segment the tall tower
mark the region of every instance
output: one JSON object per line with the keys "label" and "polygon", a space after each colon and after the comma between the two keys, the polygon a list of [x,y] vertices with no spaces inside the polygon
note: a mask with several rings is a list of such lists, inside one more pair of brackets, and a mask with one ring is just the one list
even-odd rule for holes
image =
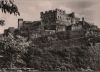
{"label": "tall tower", "polygon": [[41,12],[41,24],[44,28],[44,30],[50,30],[63,31],[65,30],[65,26],[67,25],[66,22],[67,24],[66,15],[66,14],[64,10],[58,9],[53,9],[55,10],[44,11],[46,12]]}
{"label": "tall tower", "polygon": [[23,26],[23,19],[18,19],[18,29],[21,29]]}
{"label": "tall tower", "polygon": [[[56,11],[55,10],[49,10],[49,11],[41,12],[41,25],[43,26],[43,29],[47,30],[56,29],[56,28],[53,28],[55,26],[55,23],[56,23]],[[52,27],[53,26],[53,27]]]}

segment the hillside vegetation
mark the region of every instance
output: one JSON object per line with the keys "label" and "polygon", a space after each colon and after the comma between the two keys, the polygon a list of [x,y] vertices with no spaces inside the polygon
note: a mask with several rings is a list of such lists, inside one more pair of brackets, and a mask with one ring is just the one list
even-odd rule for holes
{"label": "hillside vegetation", "polygon": [[[76,46],[70,44],[70,46],[68,46],[68,42],[71,42],[64,39],[59,39],[59,37],[56,38],[53,36],[52,35],[50,39],[50,36],[38,38],[33,40],[26,40],[28,39],[20,36],[14,36],[9,34],[8,36],[4,37],[1,38],[0,45],[0,53],[3,57],[0,61],[0,67],[4,68],[5,67],[24,67],[33,68],[37,70],[50,71],[61,71],[80,70],[89,68],[93,70],[99,70],[100,68],[99,51],[98,49],[96,52],[95,46],[91,46],[91,45],[87,40],[89,39],[81,39],[82,43],[82,45]],[[98,48],[99,50],[99,47]]]}

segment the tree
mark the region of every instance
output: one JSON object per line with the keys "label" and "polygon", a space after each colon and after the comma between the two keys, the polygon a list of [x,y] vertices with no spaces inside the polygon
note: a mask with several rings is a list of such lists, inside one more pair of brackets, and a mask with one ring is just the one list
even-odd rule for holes
{"label": "tree", "polygon": [[7,12],[11,14],[14,13],[14,15],[20,15],[19,10],[18,12],[18,7],[15,5],[13,0],[1,0],[0,3],[0,7],[3,13],[6,13]]}
{"label": "tree", "polygon": [[[21,15],[20,14],[18,10],[18,8],[16,4],[14,4],[14,0],[0,0],[0,8],[2,11],[2,13],[6,13],[13,14],[17,16],[17,15]],[[4,20],[0,20],[0,24],[1,26],[5,25],[5,21]]]}
{"label": "tree", "polygon": [[25,38],[20,38],[19,36],[16,40],[13,35],[9,34],[8,36],[4,37],[1,38],[0,43],[0,54],[5,57],[3,59],[3,64],[0,64],[1,65],[3,65],[0,67],[11,67],[12,68],[14,66],[18,66],[20,65],[18,64],[23,65],[26,63],[21,59],[21,55],[23,55],[26,51],[27,53],[27,47],[29,46],[29,42],[28,41],[27,43]]}

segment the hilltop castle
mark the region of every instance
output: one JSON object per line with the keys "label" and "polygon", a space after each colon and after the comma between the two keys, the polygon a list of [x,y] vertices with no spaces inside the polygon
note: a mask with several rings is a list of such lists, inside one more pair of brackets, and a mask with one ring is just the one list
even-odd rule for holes
{"label": "hilltop castle", "polygon": [[[73,12],[69,14],[65,14],[67,13],[63,10],[57,9],[53,10],[51,10],[43,12],[40,13],[41,19],[40,24],[41,22],[40,26],[41,24],[41,29],[44,30],[54,30],[58,32],[61,31],[66,31],[66,27],[70,25],[78,23],[80,20],[80,18],[75,17],[75,13]],[[23,21],[23,19],[19,19],[18,22],[18,28],[20,29],[25,27],[25,28],[29,26],[31,26],[28,28],[33,27],[32,24],[33,26],[35,22],[35,24],[38,23],[39,23],[39,21],[37,22]]]}
{"label": "hilltop castle", "polygon": [[[92,35],[93,34],[98,35],[99,32],[97,31],[100,31],[100,29],[96,26],[85,21],[84,17],[82,18],[80,18],[76,17],[74,12],[73,12],[69,14],[65,14],[67,13],[63,10],[59,9],[54,9],[56,10],[51,10],[43,12],[40,12],[40,16],[41,20],[39,21],[25,21],[22,19],[18,19],[18,29],[21,35],[25,36],[40,37],[42,36],[40,35],[48,35],[60,32],[66,32],[66,35],[70,37],[70,38],[84,36],[82,35],[87,35],[90,31]],[[11,30],[13,29],[8,29]]]}

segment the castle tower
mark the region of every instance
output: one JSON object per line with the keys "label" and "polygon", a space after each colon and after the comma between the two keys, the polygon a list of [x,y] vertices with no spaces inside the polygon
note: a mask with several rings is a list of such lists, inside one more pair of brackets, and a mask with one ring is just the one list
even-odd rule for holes
{"label": "castle tower", "polygon": [[[60,31],[65,30],[63,28],[66,28],[64,27],[66,23],[66,14],[64,10],[61,10],[61,9],[49,10],[49,11],[41,12],[40,14],[41,14],[41,26],[44,27],[44,30],[59,30],[60,27]],[[62,29],[61,29],[62,28]]]}
{"label": "castle tower", "polygon": [[18,29],[21,29],[23,26],[23,19],[18,19]]}
{"label": "castle tower", "polygon": [[[53,30],[56,28],[53,28],[55,24],[56,21],[56,11],[53,10],[50,10],[50,11],[41,12],[41,24],[44,30],[51,30],[53,28]],[[53,26],[53,27],[52,27]]]}

